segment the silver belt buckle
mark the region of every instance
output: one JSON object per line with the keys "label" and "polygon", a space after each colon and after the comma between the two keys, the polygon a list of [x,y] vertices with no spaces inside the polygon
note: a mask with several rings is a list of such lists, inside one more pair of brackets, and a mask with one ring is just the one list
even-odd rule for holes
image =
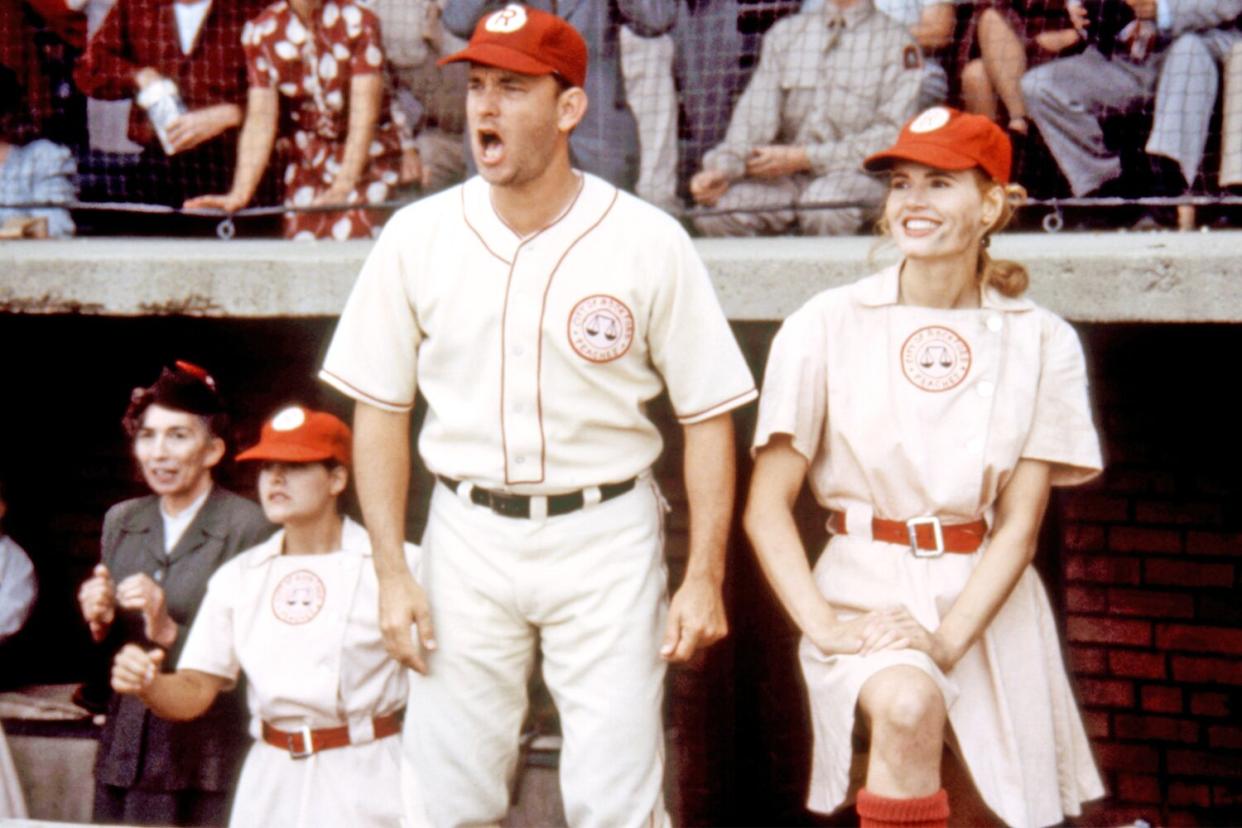
{"label": "silver belt buckle", "polygon": [[[308,725],[304,724],[299,730],[292,733],[287,737],[287,745],[291,758],[296,759],[303,759],[311,756],[314,752],[312,733],[311,729]],[[302,738],[302,750],[299,751],[294,749],[294,737],[300,734]]]}
{"label": "silver belt buckle", "polygon": [[[932,515],[907,519],[906,524],[909,544],[913,555],[917,558],[934,558],[942,556],[945,552],[942,527],[941,522],[938,516]],[[936,548],[932,550],[923,550],[918,547],[917,527],[921,525],[931,525],[933,529]]]}

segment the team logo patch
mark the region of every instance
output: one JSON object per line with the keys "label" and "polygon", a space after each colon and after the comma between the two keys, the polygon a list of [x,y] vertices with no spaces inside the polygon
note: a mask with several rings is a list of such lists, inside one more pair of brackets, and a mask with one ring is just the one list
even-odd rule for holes
{"label": "team logo patch", "polygon": [[496,33],[511,33],[522,29],[527,21],[526,11],[522,6],[515,4],[510,4],[503,9],[491,15],[487,20],[485,24],[486,31]]}
{"label": "team logo patch", "polygon": [[949,111],[946,107],[937,106],[924,111],[909,125],[908,130],[913,133],[928,133],[944,127],[949,121],[951,116]]}
{"label": "team logo patch", "polygon": [[624,303],[610,296],[600,294],[584,298],[575,305],[569,316],[568,335],[571,346],[581,356],[589,361],[601,363],[617,359],[628,351],[634,336],[634,321],[632,312]]}
{"label": "team logo patch", "polygon": [[305,423],[306,419],[305,411],[300,407],[296,406],[291,406],[281,411],[272,419],[271,423],[273,430],[280,431],[290,431],[295,430],[300,427]]}
{"label": "team logo patch", "polygon": [[272,608],[275,615],[280,621],[293,625],[299,625],[309,622],[319,613],[325,603],[326,591],[323,582],[315,573],[308,570],[298,570],[285,576],[276,586],[272,599]]}
{"label": "team logo patch", "polygon": [[946,327],[930,326],[915,331],[904,343],[901,350],[901,367],[906,378],[914,385],[923,390],[933,392],[946,391],[960,384],[966,377],[970,369],[972,358],[969,346],[956,332]]}

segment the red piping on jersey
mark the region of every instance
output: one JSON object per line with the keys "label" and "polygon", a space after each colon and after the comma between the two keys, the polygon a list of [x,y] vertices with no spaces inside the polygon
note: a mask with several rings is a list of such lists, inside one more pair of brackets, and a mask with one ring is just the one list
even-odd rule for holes
{"label": "red piping on jersey", "polygon": [[461,189],[461,205],[462,217],[465,224],[474,234],[480,243],[488,253],[503,263],[512,267],[512,263],[496,252],[489,246],[480,231],[470,222],[465,203],[465,193],[466,189],[463,185]]}
{"label": "red piping on jersey", "polygon": [[689,413],[684,415],[676,414],[675,415],[679,422],[696,418],[721,407],[725,406],[742,398],[756,393],[756,389],[753,385],[751,388],[744,392],[695,412]]}
{"label": "red piping on jersey", "polygon": [[400,403],[396,403],[380,399],[363,391],[356,386],[340,377],[340,376],[326,369],[321,369],[322,373],[327,375],[348,388],[366,401],[377,403],[381,405],[408,411],[413,408],[413,404]]}

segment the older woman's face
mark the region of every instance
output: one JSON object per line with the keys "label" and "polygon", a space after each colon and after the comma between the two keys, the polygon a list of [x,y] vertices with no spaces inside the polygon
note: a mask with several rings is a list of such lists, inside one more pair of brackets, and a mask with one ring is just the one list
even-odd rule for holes
{"label": "older woman's face", "polygon": [[885,213],[894,241],[908,258],[939,258],[957,256],[977,248],[986,230],[997,219],[999,203],[981,187],[978,175],[974,170],[946,171],[911,162],[898,162],[892,169]]}
{"label": "older woman's face", "polygon": [[197,415],[152,404],[144,412],[141,426],[134,437],[133,450],[147,484],[154,493],[162,497],[173,497],[195,493],[209,481],[210,469],[220,461],[224,452],[224,442],[211,433],[203,418]]}

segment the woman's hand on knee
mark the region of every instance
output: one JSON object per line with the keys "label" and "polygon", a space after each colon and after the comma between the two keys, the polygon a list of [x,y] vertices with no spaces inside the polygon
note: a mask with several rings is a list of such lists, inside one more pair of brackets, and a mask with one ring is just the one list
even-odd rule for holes
{"label": "woman's hand on knee", "polygon": [[827,622],[813,629],[806,630],[806,635],[817,648],[826,655],[859,654],[864,646],[866,632],[874,621],[875,613],[868,613],[848,620]]}
{"label": "woman's hand on knee", "polygon": [[865,655],[887,649],[915,649],[925,653],[944,671],[949,670],[956,661],[945,644],[934,632],[930,631],[917,621],[905,606],[895,606],[868,615],[870,620],[864,632],[860,654]]}

